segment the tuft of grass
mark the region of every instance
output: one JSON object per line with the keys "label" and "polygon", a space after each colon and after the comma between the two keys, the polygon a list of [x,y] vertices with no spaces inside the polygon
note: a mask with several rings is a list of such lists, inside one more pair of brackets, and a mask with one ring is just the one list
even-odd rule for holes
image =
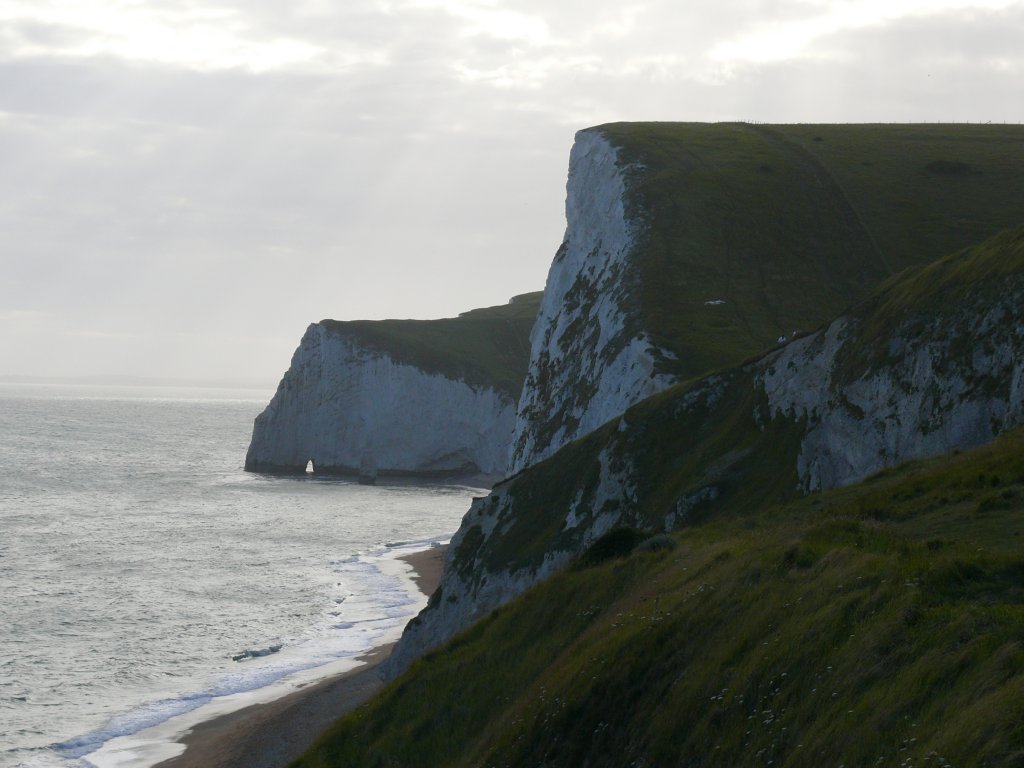
{"label": "tuft of grass", "polygon": [[671,550],[676,547],[676,538],[667,534],[656,534],[642,541],[635,549],[640,552],[658,552]]}

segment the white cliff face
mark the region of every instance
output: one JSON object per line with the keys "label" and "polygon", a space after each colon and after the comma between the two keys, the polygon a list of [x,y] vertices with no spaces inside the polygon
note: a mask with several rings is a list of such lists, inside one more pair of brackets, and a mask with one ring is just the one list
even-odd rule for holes
{"label": "white cliff face", "polygon": [[495,564],[494,542],[518,523],[513,479],[496,486],[488,496],[475,499],[447,550],[442,579],[427,608],[408,624],[399,642],[382,666],[382,675],[389,679],[396,677],[418,658],[533,586],[566,567],[585,548],[623,521],[620,512],[636,500],[631,465],[612,456],[614,452],[610,446],[599,455],[600,481],[590,495],[579,494],[563,515],[562,530],[571,533],[565,546],[550,548],[538,563],[515,568],[505,568]]}
{"label": "white cliff face", "polygon": [[920,334],[904,328],[886,344],[892,363],[870,368],[852,381],[836,381],[842,355],[864,341],[843,317],[823,331],[792,343],[767,361],[760,380],[766,394],[772,418],[786,417],[806,420],[806,430],[797,459],[797,471],[804,491],[824,490],[856,482],[880,470],[909,461],[974,447],[990,441],[1003,430],[1024,423],[1024,328],[1017,319],[1022,296],[1011,291],[993,305],[964,308],[954,317],[943,317]]}
{"label": "white cliff face", "polygon": [[476,499],[464,518],[446,553],[442,579],[427,608],[408,624],[399,642],[382,666],[382,675],[390,680],[400,674],[414,661],[428,651],[440,645],[496,608],[504,604],[536,583],[564,567],[573,556],[571,552],[550,552],[540,567],[516,572],[490,570],[479,558],[479,546],[512,512],[514,505],[500,485],[489,496]]}
{"label": "white cliff face", "polygon": [[[382,666],[382,675],[390,680],[400,674],[414,661],[428,651],[442,644],[492,611],[567,566],[577,553],[576,548],[556,549],[547,552],[540,564],[516,570],[493,569],[488,565],[484,544],[496,531],[509,527],[515,514],[515,503],[508,493],[508,487],[498,486],[489,496],[476,499],[465,517],[446,554],[442,579],[427,608],[408,624],[399,642]],[[607,514],[586,536],[588,543],[612,526],[614,520]],[[607,492],[612,490],[614,479],[609,479]]]}
{"label": "white cliff face", "polygon": [[509,472],[514,473],[555,453],[561,446],[594,430],[633,404],[672,384],[672,377],[656,374],[653,344],[631,317],[630,303],[635,281],[630,262],[639,224],[630,221],[625,210],[626,180],[615,149],[598,130],[578,131],[571,154],[567,187],[565,240],[550,269],[539,315],[531,335],[531,363],[519,404]]}
{"label": "white cliff face", "polygon": [[490,388],[471,385],[395,361],[386,354],[360,346],[356,337],[314,324],[309,327],[271,403],[256,420],[246,463],[246,469],[302,472],[312,459],[316,471],[355,473],[368,465],[382,473],[435,474],[480,473],[500,476],[506,468],[516,406],[508,395]]}

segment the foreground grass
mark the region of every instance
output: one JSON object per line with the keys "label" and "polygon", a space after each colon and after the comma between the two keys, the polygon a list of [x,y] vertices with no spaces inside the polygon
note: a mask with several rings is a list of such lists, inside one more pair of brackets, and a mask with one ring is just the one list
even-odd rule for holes
{"label": "foreground grass", "polygon": [[1024,765],[1024,433],[1017,430],[985,448],[887,471],[857,486],[751,512],[725,509],[719,517],[676,534],[673,548],[642,551],[571,570],[547,581],[419,662],[380,696],[335,726],[296,766],[773,766]]}

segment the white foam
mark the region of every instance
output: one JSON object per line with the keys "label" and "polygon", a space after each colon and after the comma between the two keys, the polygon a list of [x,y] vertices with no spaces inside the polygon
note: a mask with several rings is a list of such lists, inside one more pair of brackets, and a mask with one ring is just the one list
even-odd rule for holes
{"label": "white foam", "polygon": [[308,685],[349,671],[361,665],[357,658],[376,647],[397,641],[406,623],[425,606],[427,598],[413,582],[413,568],[399,558],[446,543],[450,537],[443,538],[389,545],[381,550],[331,562],[332,571],[343,580],[339,584],[354,582],[359,589],[335,600],[334,608],[344,608],[344,619],[331,615],[339,611],[328,611],[324,620],[333,620],[330,631],[317,638],[259,659],[239,662],[239,671],[221,677],[209,690],[146,705],[111,721],[102,729],[54,747],[74,765],[86,765],[98,768],[149,768],[184,753],[183,738],[199,724],[250,706],[273,701]]}

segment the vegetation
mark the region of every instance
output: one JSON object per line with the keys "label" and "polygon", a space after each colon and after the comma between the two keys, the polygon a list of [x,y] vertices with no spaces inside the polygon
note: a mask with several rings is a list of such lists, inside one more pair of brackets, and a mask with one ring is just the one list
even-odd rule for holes
{"label": "vegetation", "polygon": [[355,336],[362,345],[387,353],[394,360],[410,364],[431,373],[438,373],[476,385],[489,386],[507,394],[514,400],[518,399],[529,363],[530,349],[529,335],[539,310],[542,291],[516,296],[509,304],[469,311],[454,318],[431,320],[338,321],[325,320],[321,323],[331,332]]}
{"label": "vegetation", "polygon": [[1024,273],[1024,228],[1017,228],[999,234],[976,247],[966,249],[916,270],[907,270],[886,282],[856,310],[860,325],[860,336],[866,341],[845,359],[845,379],[853,378],[857,371],[883,362],[891,354],[884,341],[892,338],[898,326],[917,326],[919,335],[927,332],[934,319],[949,314],[943,310],[954,308],[971,317],[975,332],[971,343],[963,345],[957,350],[962,357],[969,358],[976,352],[976,344],[985,342],[986,329],[978,328],[979,320],[984,317],[986,308],[994,305],[1011,290],[1021,290],[1015,279]]}
{"label": "vegetation", "polygon": [[953,125],[825,125],[767,126],[740,124],[616,123],[601,128],[620,149],[620,158],[632,166],[630,212],[648,224],[638,255],[642,277],[635,300],[643,328],[675,357],[660,361],[663,369],[687,378],[732,365],[771,346],[779,336],[816,329],[892,274],[979,242],[1001,230],[1020,225],[1024,201],[1024,128],[1013,126]]}
{"label": "vegetation", "polygon": [[675,535],[675,547],[647,551],[641,547],[567,571],[542,584],[417,663],[384,693],[330,730],[295,768],[338,766],[822,766],[1009,766],[1024,762],[1024,435],[1018,430],[983,448],[887,471],[856,486],[750,511],[726,506],[715,519],[694,524]]}

